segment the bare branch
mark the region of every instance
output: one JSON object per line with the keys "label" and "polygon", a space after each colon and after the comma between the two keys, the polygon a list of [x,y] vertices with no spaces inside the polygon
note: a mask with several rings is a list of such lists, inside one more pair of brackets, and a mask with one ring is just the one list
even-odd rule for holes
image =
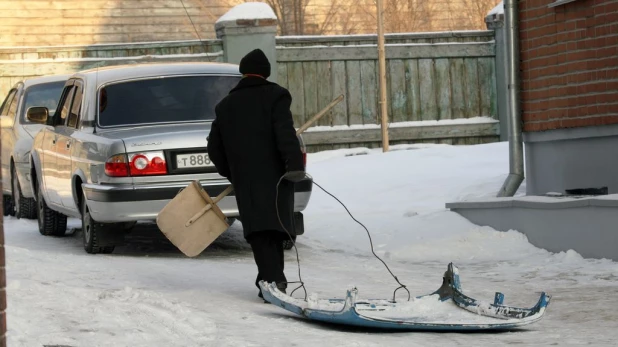
{"label": "bare branch", "polygon": [[[315,35],[369,33],[375,33],[377,21],[375,0],[259,0],[268,4],[274,10],[279,22],[279,35]],[[385,4],[385,32],[420,32],[450,30],[485,29],[484,20],[486,13],[492,9],[500,0],[383,0]],[[242,2],[254,1],[256,0],[218,0],[230,7]]]}

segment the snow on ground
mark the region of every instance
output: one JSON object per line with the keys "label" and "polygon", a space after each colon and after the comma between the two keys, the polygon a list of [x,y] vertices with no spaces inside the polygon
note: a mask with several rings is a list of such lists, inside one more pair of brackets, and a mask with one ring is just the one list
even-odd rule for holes
{"label": "snow on ground", "polygon": [[[113,255],[88,255],[82,250],[80,230],[63,237],[42,237],[38,232],[36,222],[5,217],[9,346],[318,346],[413,346],[576,345],[613,346],[618,337],[617,321],[618,263],[607,260],[584,259],[572,250],[556,254],[532,246],[521,233],[476,226],[444,208],[446,202],[496,194],[508,172],[508,143],[473,146],[425,145],[394,146],[391,152],[384,154],[379,150],[353,149],[310,154],[308,170],[317,183],[342,200],[357,219],[369,227],[375,251],[414,295],[426,294],[438,288],[449,261],[458,265],[464,291],[477,299],[492,301],[495,290],[505,293],[505,305],[532,307],[542,290],[554,296],[546,315],[540,322],[515,332],[485,334],[395,333],[371,332],[310,322],[259,300],[254,283],[256,268],[238,222],[198,258],[185,258],[150,225],[140,225]],[[309,293],[321,298],[344,296],[347,288],[358,287],[360,298],[391,298],[397,284],[382,264],[372,255],[368,235],[333,198],[316,188],[306,215],[306,233],[298,239],[302,278]],[[289,281],[299,280],[294,250],[286,252],[286,273]],[[70,220],[70,227],[79,227],[79,220]],[[293,296],[302,298],[300,289]],[[398,299],[406,299],[400,290]]]}

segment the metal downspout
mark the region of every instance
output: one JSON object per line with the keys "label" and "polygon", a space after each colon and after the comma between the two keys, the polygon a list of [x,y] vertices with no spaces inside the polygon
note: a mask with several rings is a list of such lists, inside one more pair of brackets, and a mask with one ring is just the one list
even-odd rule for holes
{"label": "metal downspout", "polygon": [[518,28],[518,0],[504,0],[507,54],[508,101],[509,136],[509,161],[510,171],[509,175],[498,193],[497,197],[506,197],[513,196],[520,186],[524,179],[524,159],[522,129],[520,99],[520,90],[519,67],[520,60],[519,53]]}

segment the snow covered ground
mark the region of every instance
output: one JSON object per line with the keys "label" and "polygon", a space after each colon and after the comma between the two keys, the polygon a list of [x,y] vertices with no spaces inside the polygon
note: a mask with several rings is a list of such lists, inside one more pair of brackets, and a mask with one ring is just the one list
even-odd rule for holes
{"label": "snow covered ground", "polygon": [[[554,296],[544,319],[520,331],[489,334],[387,333],[329,326],[308,321],[259,300],[254,283],[256,268],[249,248],[236,224],[198,258],[186,258],[150,226],[140,226],[113,255],[85,255],[79,231],[62,238],[44,237],[38,233],[36,222],[5,218],[9,346],[318,346],[413,346],[578,345],[613,346],[618,338],[618,263],[605,260],[584,259],[573,251],[554,254],[532,246],[521,233],[475,226],[456,214],[445,210],[443,203],[472,197],[493,196],[502,185],[508,170],[508,143],[471,146],[423,145],[394,147],[390,153],[364,149],[340,150],[310,155],[308,170],[316,182],[342,200],[354,215],[370,229],[376,252],[415,296],[436,290],[449,261],[458,265],[464,291],[474,298],[491,301],[496,290],[505,293],[505,304],[532,307],[542,290]],[[366,231],[353,221],[336,201],[316,187],[306,214],[306,233],[298,239],[302,276],[308,291],[322,297],[343,297],[347,288],[358,287],[360,298],[390,298],[397,284],[371,252]],[[290,281],[299,280],[294,250],[287,252],[286,275]],[[79,228],[79,220],[70,220],[70,226]]]}

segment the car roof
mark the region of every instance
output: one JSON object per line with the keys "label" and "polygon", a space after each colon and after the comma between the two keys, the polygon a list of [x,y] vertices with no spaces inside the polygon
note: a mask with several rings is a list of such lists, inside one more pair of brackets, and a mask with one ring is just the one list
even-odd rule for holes
{"label": "car roof", "polygon": [[240,76],[239,67],[235,64],[212,62],[180,62],[178,63],[150,63],[123,65],[108,66],[81,71],[74,74],[73,77],[80,77],[84,79],[89,79],[96,78],[97,86],[111,82],[144,77],[152,77],[170,75],[197,74],[219,74],[236,75]]}
{"label": "car roof", "polygon": [[55,75],[36,77],[28,78],[21,81],[24,85],[24,89],[34,85],[42,84],[46,83],[55,82],[67,81],[72,75],[73,74],[62,74],[60,75]]}

